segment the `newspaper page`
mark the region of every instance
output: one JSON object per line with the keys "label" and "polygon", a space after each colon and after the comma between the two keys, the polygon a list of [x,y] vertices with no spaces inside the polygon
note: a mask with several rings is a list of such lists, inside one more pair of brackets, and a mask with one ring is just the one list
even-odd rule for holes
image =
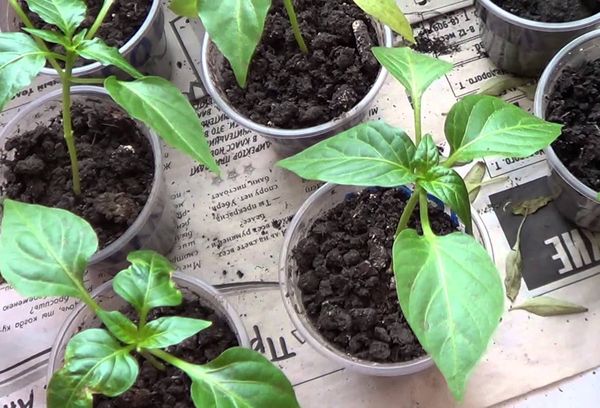
{"label": "newspaper page", "polygon": [[[319,183],[304,181],[273,165],[279,158],[266,139],[238,126],[224,115],[203,92],[198,73],[201,25],[175,17],[165,8],[174,81],[197,103],[198,113],[205,125],[210,144],[223,171],[220,177],[207,172],[182,154],[164,147],[164,165],[170,197],[177,207],[178,233],[176,246],[169,256],[181,271],[202,279],[220,288],[240,313],[251,338],[251,346],[281,367],[293,383],[302,407],[451,407],[456,405],[436,367],[408,377],[378,378],[354,374],[319,355],[298,333],[284,310],[278,283],[278,262],[286,226],[305,199],[319,187]],[[600,303],[595,289],[600,269],[600,236],[578,229],[565,221],[551,204],[527,221],[523,246],[525,287],[521,299],[546,293],[588,306],[590,313],[546,320],[518,312],[507,312],[489,350],[471,378],[463,407],[488,407],[600,365],[600,317]],[[0,287],[0,408],[44,407],[47,361],[57,331],[76,303],[68,298],[23,299],[6,285]],[[487,60],[480,41],[477,17],[469,2],[407,0],[403,5],[409,13],[447,12],[424,22],[418,29],[430,36],[443,38],[458,48],[452,54],[439,56],[455,64],[455,70],[434,85],[424,99],[424,130],[442,138],[445,115],[456,100],[477,91],[485,81],[503,74]],[[483,222],[484,232],[493,242],[493,255],[500,271],[504,271],[504,259],[515,239],[519,218],[511,215],[506,203],[548,194],[545,179],[548,169],[542,152],[526,159],[486,159],[487,177],[498,182],[485,187],[474,205]],[[382,119],[411,131],[412,115],[404,90],[390,77],[368,115],[373,119]],[[2,126],[24,105],[57,86],[54,80],[42,78],[21,93],[0,116]],[[506,97],[526,109],[531,105],[518,90]],[[92,287],[109,277],[100,275],[88,284]]]}

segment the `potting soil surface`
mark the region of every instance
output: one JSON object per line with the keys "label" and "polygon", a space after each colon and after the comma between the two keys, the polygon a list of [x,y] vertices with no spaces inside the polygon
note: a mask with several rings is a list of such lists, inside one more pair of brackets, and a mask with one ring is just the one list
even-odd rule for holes
{"label": "potting soil surface", "polygon": [[594,0],[491,0],[496,4],[510,13],[529,20],[544,22],[569,22],[583,19],[600,12],[600,4]]}
{"label": "potting soil surface", "polygon": [[[396,293],[391,261],[392,247],[397,226],[406,201],[406,193],[397,189],[378,189],[367,190],[348,198],[315,221],[306,237],[298,243],[293,255],[298,267],[299,286],[307,313],[312,322],[322,335],[342,351],[358,358],[378,362],[399,362],[411,360],[423,355],[424,352],[401,312]],[[429,208],[432,230],[442,235],[456,231],[449,216],[439,209]],[[421,231],[416,209],[408,225]]]}

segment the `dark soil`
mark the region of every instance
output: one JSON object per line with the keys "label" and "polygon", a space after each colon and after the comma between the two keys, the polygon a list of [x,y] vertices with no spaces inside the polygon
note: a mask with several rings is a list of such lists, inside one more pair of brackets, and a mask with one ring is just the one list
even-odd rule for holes
{"label": "dark soil", "polygon": [[[137,381],[130,390],[118,397],[112,398],[96,395],[94,399],[94,407],[99,408],[194,408],[190,393],[191,381],[185,373],[169,364],[164,371],[158,370],[140,356],[140,371]],[[202,305],[200,301],[185,301],[181,306],[155,309],[150,313],[149,320],[167,316],[177,316],[201,319],[213,322],[212,326],[189,338],[177,345],[169,347],[166,351],[183,360],[196,364],[204,364],[213,360],[226,350],[239,345],[235,334],[224,317],[217,314],[211,309]]]}
{"label": "dark soil", "polygon": [[415,37],[416,43],[411,48],[419,52],[424,53],[428,53],[433,54],[437,56],[447,55],[452,54],[460,50],[460,46],[457,44],[453,44],[443,38],[433,36],[427,33],[421,33]]}
{"label": "dark soil", "polygon": [[[309,49],[306,55],[301,52],[294,38],[289,21],[281,0],[275,0],[268,16],[264,36],[252,61],[246,90],[239,88],[232,71],[227,63],[223,75],[223,88],[229,100],[238,111],[255,122],[278,128],[292,129],[303,128],[322,124],[342,115],[360,102],[368,92],[374,83],[380,68],[370,51],[372,45],[378,45],[377,37],[369,19],[353,2],[345,0],[296,0],[295,4],[303,35]],[[357,28],[356,33],[352,25],[357,21]]]}
{"label": "dark soil", "polygon": [[[298,264],[299,283],[303,302],[309,317],[321,334],[341,350],[355,357],[375,362],[398,362],[409,361],[425,354],[401,312],[396,293],[391,264],[391,253],[395,232],[408,195],[399,189],[377,189],[366,189],[360,194],[351,196],[314,222],[306,238],[300,241],[294,251],[294,258]],[[456,231],[450,218],[442,211],[432,207],[429,211],[433,230],[440,235]],[[409,226],[421,231],[418,217],[412,216]]]}
{"label": "dark soil", "polygon": [[583,183],[596,191],[600,191],[600,58],[575,69],[566,68],[556,83],[555,88],[549,98],[546,117],[550,121],[565,124],[561,135],[552,145],[558,157],[569,170]]}
{"label": "dark soil", "polygon": [[530,20],[545,22],[567,22],[580,20],[600,12],[600,2],[597,0],[494,0],[492,1],[505,10],[520,17]]}
{"label": "dark soil", "polygon": [[0,158],[6,182],[2,187],[7,197],[19,201],[66,209],[86,219],[95,228],[102,248],[120,237],[135,220],[145,204],[151,191],[154,174],[154,159],[150,144],[132,119],[120,109],[100,103],[94,103],[89,106],[75,104],[72,109],[74,130],[80,168],[82,194],[78,197],[73,193],[70,161],[63,135],[62,120],[60,113],[49,124],[41,125],[31,131],[14,136],[7,141],[5,147],[6,151],[14,151],[14,159]]}
{"label": "dark soil", "polygon": [[[153,0],[116,0],[103,23],[95,36],[104,40],[108,45],[119,48],[132,38],[143,24],[148,14]],[[84,0],[88,7],[86,17],[77,31],[91,28],[105,0]],[[20,0],[22,6],[36,28],[55,31],[60,31],[56,27],[45,22],[36,14],[30,11],[27,6],[25,0]],[[58,45],[54,45],[53,50],[57,52],[63,53],[64,49]],[[81,59],[76,64],[76,66],[81,66],[85,64],[85,60]]]}

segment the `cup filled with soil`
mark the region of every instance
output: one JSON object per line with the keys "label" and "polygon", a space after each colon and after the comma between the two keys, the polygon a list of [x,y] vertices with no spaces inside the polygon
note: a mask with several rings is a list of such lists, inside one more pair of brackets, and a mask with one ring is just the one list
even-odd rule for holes
{"label": "cup filled with soil", "polygon": [[[227,349],[238,346],[249,347],[250,343],[243,324],[237,312],[215,288],[197,279],[186,276],[180,273],[175,273],[172,278],[183,295],[184,299],[181,305],[174,307],[160,307],[150,311],[149,320],[170,316],[186,317],[211,321],[212,325],[208,328],[176,345],[166,349],[169,353],[194,364],[204,364],[213,360]],[[191,381],[187,375],[180,370],[167,364],[164,370],[158,369],[138,355],[140,371],[136,382],[127,392],[116,398],[110,398],[100,395],[94,396],[94,408],[140,408],[163,407],[194,408],[190,392]],[[53,347],[49,362],[48,378],[62,367],[65,349],[70,339],[82,330],[103,326],[100,320],[84,305],[80,305],[70,316],[61,328]],[[105,310],[119,310],[134,319],[136,314],[132,307],[128,304],[113,291],[111,280],[93,292],[92,296]]]}
{"label": "cup filled with soil", "polygon": [[[326,357],[349,369],[363,374],[381,376],[396,376],[416,373],[433,365],[433,361],[426,354],[403,316],[397,297],[392,266],[392,248],[397,225],[411,190],[405,187],[392,189],[372,188],[326,184],[310,197],[299,210],[288,228],[280,261],[280,285],[285,306],[295,326],[309,344]],[[433,230],[438,234],[447,234],[462,229],[457,217],[449,212],[440,202],[431,198],[429,212]],[[475,236],[490,250],[489,240],[480,231],[478,217],[474,214]],[[420,230],[420,224],[416,210],[408,226]]]}
{"label": "cup filled with soil", "polygon": [[315,143],[356,125],[364,118],[385,80],[386,74],[370,51],[373,46],[392,46],[392,34],[389,28],[377,23],[353,3],[345,0],[314,1],[308,0],[295,0],[295,5],[301,30],[308,49],[306,54],[301,51],[295,39],[282,0],[274,0],[266,21],[264,34],[251,63],[246,88],[239,87],[230,65],[206,34],[203,42],[201,76],[206,89],[222,111],[239,124],[268,138],[281,155],[287,156],[298,152]]}
{"label": "cup filled with soil", "polygon": [[600,30],[587,34],[575,40],[564,48],[551,62],[543,74],[537,89],[534,108],[536,116],[564,125],[561,136],[549,147],[545,151],[551,172],[548,179],[551,190],[555,197],[555,204],[563,216],[584,228],[600,232],[600,200],[598,194],[600,188]]}
{"label": "cup filled with soil", "polygon": [[73,189],[70,158],[64,137],[62,122],[62,94],[60,90],[49,93],[22,108],[0,133],[0,196],[23,202],[68,210],[84,218],[91,224],[99,238],[100,250],[91,258],[90,267],[97,270],[117,272],[125,266],[127,254],[136,249],[152,249],[163,254],[168,253],[175,243],[176,225],[175,210],[167,194],[162,159],[161,145],[156,134],[143,124],[132,119],[112,101],[104,88],[81,86],[72,88],[72,117],[75,144],[77,149],[81,184],[81,194],[76,194]]}
{"label": "cup filled with soil", "polygon": [[555,54],[572,40],[594,29],[600,22],[600,3],[594,0],[532,0],[528,1],[516,0],[477,0],[476,4],[481,23],[482,43],[491,60],[501,69],[520,76],[531,77],[538,77]]}
{"label": "cup filled with soil", "polygon": [[[167,54],[167,40],[164,28],[165,22],[164,14],[160,0],[115,0],[106,18],[95,35],[110,46],[118,48],[121,54],[135,67],[146,74],[170,78],[172,66],[163,60]],[[79,59],[76,63],[73,72],[73,76],[108,76],[114,74],[123,75],[121,71],[115,70],[110,67],[102,67],[100,63]],[[24,25],[8,2],[3,0],[0,4],[0,32],[16,32],[21,30]],[[84,0],[87,6],[86,18],[80,27],[90,29],[105,1],[101,0]],[[56,27],[45,22],[35,13],[30,11],[25,0],[18,0],[23,9],[35,28],[56,31]],[[57,77],[55,70],[48,65],[40,74]],[[62,46],[55,44],[48,44],[55,51],[63,52]]]}

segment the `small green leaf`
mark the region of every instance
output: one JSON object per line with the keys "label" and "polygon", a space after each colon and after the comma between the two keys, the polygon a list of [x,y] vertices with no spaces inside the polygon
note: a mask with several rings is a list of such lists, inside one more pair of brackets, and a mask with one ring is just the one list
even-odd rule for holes
{"label": "small green leaf", "polygon": [[113,76],[105,79],[105,87],[113,99],[133,117],[143,122],[158,133],[166,143],[190,156],[207,167],[212,171],[218,173],[220,169],[211,154],[211,150],[205,137],[203,127],[194,109],[186,98],[177,88],[168,81],[159,77],[146,77],[130,82],[120,81]]}
{"label": "small green leaf", "polygon": [[0,33],[0,110],[23,88],[31,84],[33,80],[45,66],[46,58],[46,53],[38,47],[34,40],[28,35],[21,33]]}
{"label": "small green leaf", "polygon": [[424,173],[431,169],[439,164],[440,156],[438,148],[430,134],[426,134],[418,146],[414,156],[413,165],[416,170]]}
{"label": "small green leaf", "polygon": [[481,189],[482,183],[486,173],[486,166],[484,162],[476,162],[473,166],[469,171],[464,178],[465,185],[469,194],[469,199],[472,204],[475,201]]}
{"label": "small green leaf", "polygon": [[504,75],[495,77],[485,82],[479,90],[478,94],[483,95],[495,96],[499,96],[509,90],[526,84],[532,81],[531,79],[515,77],[511,75]]}
{"label": "small green leaf", "polygon": [[83,0],[27,0],[29,9],[40,16],[45,22],[56,26],[64,33],[68,35],[72,34],[79,25],[84,21],[87,8]]}
{"label": "small green leaf", "polygon": [[306,179],[326,181],[341,184],[346,184],[364,186],[394,187],[414,181],[415,177],[411,168],[411,163],[416,149],[411,139],[401,130],[390,126],[381,121],[375,121],[362,124],[319,143],[292,157],[279,161],[278,165],[291,171]]}
{"label": "small green leaf", "polygon": [[271,0],[221,0],[217,1],[203,1],[199,14],[206,31],[221,52],[230,63],[240,87],[244,88],[246,84],[250,63],[263,34],[266,18],[271,5]]}
{"label": "small green leaf", "polygon": [[469,374],[486,350],[503,312],[504,295],[501,280],[494,264],[483,247],[469,235],[456,233],[440,237],[434,236],[419,236],[415,230],[407,229],[398,234],[393,247],[393,260],[398,296],[402,310],[422,346],[430,354],[447,381],[451,391],[458,400],[462,399]]}
{"label": "small green leaf", "polygon": [[194,403],[197,407],[239,408],[300,408],[291,384],[281,371],[264,357],[258,353],[248,349],[236,347],[225,351],[216,359],[204,366],[196,366],[189,364],[181,368],[192,378],[192,387],[191,392]]}
{"label": "small green leaf", "polygon": [[135,344],[138,337],[138,330],[136,325],[122,313],[118,311],[106,311],[101,309],[95,312],[113,336],[124,343],[129,344]]}
{"label": "small green leaf", "polygon": [[110,397],[118,396],[128,390],[134,383],[137,377],[139,369],[136,359],[129,354],[133,346],[123,347],[104,329],[89,329],[74,336],[67,345],[65,356],[65,365],[61,370],[54,374],[48,386],[47,399],[47,408],[92,408],[93,393],[100,393]]}
{"label": "small green leaf", "polygon": [[468,229],[471,225],[471,216],[469,196],[467,189],[463,180],[457,172],[442,166],[435,166],[427,171],[427,173],[419,178],[417,184],[449,206],[460,218]]}
{"label": "small green leaf", "polygon": [[548,317],[564,315],[584,313],[588,311],[588,308],[576,304],[561,300],[549,297],[536,297],[528,300],[518,306],[511,308],[511,310],[523,310],[542,317]]}
{"label": "small green leaf", "polygon": [[397,4],[396,0],[354,0],[355,3],[366,13],[370,15],[389,27],[408,41],[414,45],[415,40],[410,22],[408,20]]}
{"label": "small green leaf", "polygon": [[180,16],[189,17],[198,17],[200,10],[200,0],[172,0],[168,7],[176,14]]}
{"label": "small green leaf", "polygon": [[533,199],[527,200],[513,206],[512,211],[513,215],[522,215],[524,216],[533,214],[545,207],[555,199],[551,196],[541,196]]}
{"label": "small green leaf", "polygon": [[176,306],[182,302],[182,295],[171,279],[171,275],[175,268],[166,258],[152,251],[143,250],[130,253],[127,258],[132,266],[118,273],[113,280],[113,288],[115,292],[133,306],[144,319],[150,309],[162,306]]}
{"label": "small green leaf", "polygon": [[76,50],[79,55],[84,58],[100,62],[103,65],[113,65],[135,78],[138,79],[144,76],[135,68],[120,54],[119,50],[106,44],[100,38],[95,38],[92,40],[82,40]]}
{"label": "small green leaf", "polygon": [[492,156],[515,157],[527,157],[547,146],[561,134],[562,125],[547,122],[528,113],[518,107],[491,96],[483,95],[474,95],[466,97],[454,106],[447,117],[445,128],[447,139],[452,149],[452,154],[448,160],[450,163],[467,162],[476,158]]}
{"label": "small green leaf", "polygon": [[522,229],[527,218],[526,214],[518,228],[516,242],[507,256],[506,261],[506,272],[504,284],[505,284],[506,295],[511,302],[514,302],[520,292],[522,277],[523,262],[520,247]]}
{"label": "small green leaf", "polygon": [[433,82],[452,70],[453,64],[418,53],[407,47],[399,48],[374,47],[372,51],[381,64],[405,87],[411,99],[413,106],[420,103],[423,94]]}
{"label": "small green leaf", "polygon": [[47,42],[58,44],[66,47],[69,43],[66,37],[62,34],[58,32],[47,30],[23,27],[22,30],[43,40]]}
{"label": "small green leaf", "polygon": [[88,296],[83,283],[83,275],[89,260],[98,248],[98,241],[94,230],[86,221],[67,211],[35,205],[21,203],[7,199],[4,202],[4,211],[0,236],[0,272],[6,281],[22,295],[27,297],[40,296],[70,296],[77,297]]}
{"label": "small green leaf", "polygon": [[164,348],[181,342],[186,339],[211,326],[212,322],[203,320],[181,317],[162,317],[150,322],[141,329],[140,333],[138,346],[147,349]]}

